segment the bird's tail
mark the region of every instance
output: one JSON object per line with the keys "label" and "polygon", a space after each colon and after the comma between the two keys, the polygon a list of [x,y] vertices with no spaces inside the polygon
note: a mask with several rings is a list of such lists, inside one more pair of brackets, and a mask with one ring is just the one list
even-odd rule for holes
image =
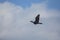
{"label": "bird's tail", "polygon": [[41,24],[43,23],[39,23],[37,24]]}

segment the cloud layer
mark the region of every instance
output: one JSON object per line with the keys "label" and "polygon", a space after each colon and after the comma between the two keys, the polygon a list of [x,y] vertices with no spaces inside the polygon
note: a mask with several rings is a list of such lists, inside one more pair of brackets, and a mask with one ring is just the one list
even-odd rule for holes
{"label": "cloud layer", "polygon": [[[59,17],[60,12],[57,10],[53,9],[49,9],[47,8],[47,4],[45,2],[38,4],[32,4],[30,8],[23,9],[21,6],[18,6],[9,2],[3,2],[5,3],[0,3],[0,39],[3,40],[60,40],[60,26],[59,28],[60,24],[60,20],[59,22],[60,18],[60,15]],[[34,19],[37,14],[40,14],[41,16],[41,22],[44,24],[40,25],[35,25],[29,22],[30,20],[34,20]]]}

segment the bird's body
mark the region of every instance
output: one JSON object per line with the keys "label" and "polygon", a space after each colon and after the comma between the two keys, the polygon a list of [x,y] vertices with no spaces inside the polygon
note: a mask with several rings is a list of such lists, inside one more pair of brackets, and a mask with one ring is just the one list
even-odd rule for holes
{"label": "bird's body", "polygon": [[39,14],[35,17],[35,21],[33,22],[34,21],[29,21],[35,24],[41,24],[43,23],[39,23],[39,19],[40,15]]}

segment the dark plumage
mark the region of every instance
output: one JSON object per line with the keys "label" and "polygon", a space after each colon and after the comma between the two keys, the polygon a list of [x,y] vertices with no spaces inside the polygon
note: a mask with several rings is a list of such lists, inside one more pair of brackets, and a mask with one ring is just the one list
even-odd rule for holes
{"label": "dark plumage", "polygon": [[33,21],[29,21],[35,24],[41,24],[43,23],[39,23],[39,19],[40,15],[39,13],[35,18],[35,19],[34,23]]}

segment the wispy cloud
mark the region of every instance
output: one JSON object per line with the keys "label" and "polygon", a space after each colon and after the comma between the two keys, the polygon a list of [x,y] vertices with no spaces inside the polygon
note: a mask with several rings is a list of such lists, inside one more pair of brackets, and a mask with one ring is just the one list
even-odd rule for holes
{"label": "wispy cloud", "polygon": [[[0,39],[6,40],[4,39],[8,40],[12,39],[11,40],[15,39],[14,40],[20,39],[18,40],[59,40],[60,38],[60,33],[59,35],[60,31],[60,26],[59,28],[60,24],[60,20],[59,22],[60,18],[59,14],[60,12],[58,10],[50,9],[47,8],[47,4],[43,2],[44,3],[36,4],[33,3],[30,8],[23,9],[21,6],[18,6],[9,2],[3,2],[5,3],[0,3]],[[41,14],[41,22],[43,22],[43,24],[41,25],[35,25],[29,22],[30,20],[34,20],[34,19],[37,14]]]}

